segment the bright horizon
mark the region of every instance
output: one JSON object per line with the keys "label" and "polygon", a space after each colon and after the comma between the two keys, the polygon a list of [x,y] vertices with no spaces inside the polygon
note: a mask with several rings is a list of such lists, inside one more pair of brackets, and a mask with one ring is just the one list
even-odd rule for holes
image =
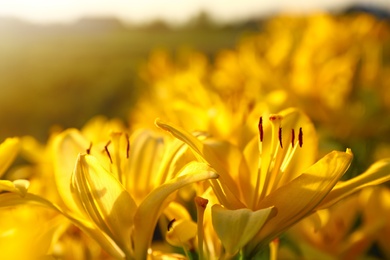
{"label": "bright horizon", "polygon": [[227,21],[243,19],[250,17],[275,13],[280,12],[289,12],[302,13],[325,10],[336,10],[347,7],[353,4],[362,4],[380,7],[390,11],[390,1],[386,0],[371,0],[366,1],[346,0],[320,0],[311,2],[303,0],[289,1],[291,0],[275,0],[260,4],[258,0],[251,0],[231,1],[228,5],[226,0],[191,0],[183,1],[173,0],[169,1],[165,0],[146,0],[142,1],[126,0],[114,0],[110,1],[102,0],[6,0],[0,0],[0,17],[12,17],[36,23],[66,23],[74,21],[83,17],[116,17],[125,22],[141,23],[155,19],[163,19],[169,22],[175,23],[185,21],[202,11],[206,11],[214,18],[221,21]]}

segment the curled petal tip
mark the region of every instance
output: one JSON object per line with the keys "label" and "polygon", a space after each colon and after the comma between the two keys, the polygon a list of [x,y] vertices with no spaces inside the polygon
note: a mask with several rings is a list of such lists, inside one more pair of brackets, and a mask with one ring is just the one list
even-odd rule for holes
{"label": "curled petal tip", "polygon": [[160,127],[160,126],[162,123],[161,119],[157,117],[154,122],[155,125],[159,127]]}
{"label": "curled petal tip", "polygon": [[17,188],[19,192],[22,197],[24,197],[27,193],[28,189],[30,185],[30,182],[28,180],[22,179],[18,179],[13,182],[15,186],[16,190]]}

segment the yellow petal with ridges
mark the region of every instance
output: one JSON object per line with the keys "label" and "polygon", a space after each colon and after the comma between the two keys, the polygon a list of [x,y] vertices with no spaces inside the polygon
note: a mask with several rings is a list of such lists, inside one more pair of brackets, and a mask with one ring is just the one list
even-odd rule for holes
{"label": "yellow petal with ridges", "polygon": [[66,206],[75,212],[78,212],[79,210],[72,196],[69,183],[70,183],[72,173],[74,169],[75,163],[79,154],[86,152],[90,144],[81,134],[77,129],[68,129],[55,137],[53,144],[52,151],[54,170],[54,175],[57,189]]}
{"label": "yellow petal with ridges", "polygon": [[175,191],[189,184],[213,178],[218,178],[218,175],[210,167],[203,163],[195,162],[191,162],[182,169],[180,176],[175,178],[153,190],[144,200],[139,206],[134,218],[134,231],[133,236],[135,239],[135,259],[146,259],[148,249],[150,245],[157,220],[162,210],[162,206],[164,205],[164,201]]}
{"label": "yellow petal with ridges", "polygon": [[343,198],[363,188],[367,187],[381,184],[386,182],[390,180],[390,157],[379,161],[370,166],[366,171],[358,176],[353,178],[346,181],[340,181],[332,190],[321,203],[318,208],[326,208],[332,205]]}
{"label": "yellow petal with ridges", "polygon": [[219,178],[224,189],[223,192],[227,199],[226,202],[231,204],[231,208],[242,208],[246,206],[241,202],[237,196],[239,195],[239,190],[237,184],[230,175],[226,167],[219,159],[217,155],[213,149],[207,145],[204,144],[194,136],[180,127],[170,124],[166,123],[159,119],[156,119],[155,124],[162,129],[171,133],[175,137],[186,143],[193,151],[195,155],[199,161],[203,161],[209,163],[217,171],[220,176]]}
{"label": "yellow petal with ridges", "polygon": [[255,211],[252,211],[248,209],[228,210],[219,205],[214,205],[212,208],[212,220],[213,226],[216,232],[228,254],[228,256],[233,256],[255,236],[263,226],[266,221],[270,216],[273,211],[275,211],[275,208],[271,207]]}
{"label": "yellow petal with ridges", "polygon": [[131,230],[133,223],[133,217],[136,211],[137,207],[130,195],[123,187],[121,183],[109,172],[104,168],[94,156],[86,154],[79,155],[72,179],[72,191],[75,198],[84,210],[99,227],[106,233],[127,253],[131,252],[130,237]]}
{"label": "yellow petal with ridges", "polygon": [[274,218],[270,219],[253,241],[249,245],[247,254],[258,251],[260,247],[267,245],[270,241],[289,227],[301,219],[312,213],[318,205],[330,191],[348,168],[352,160],[352,153],[348,150],[344,152],[333,151],[325,156],[315,164],[305,171],[305,173],[288,183],[282,186],[266,197],[259,203],[258,208],[264,208],[274,206],[278,210],[278,214]]}

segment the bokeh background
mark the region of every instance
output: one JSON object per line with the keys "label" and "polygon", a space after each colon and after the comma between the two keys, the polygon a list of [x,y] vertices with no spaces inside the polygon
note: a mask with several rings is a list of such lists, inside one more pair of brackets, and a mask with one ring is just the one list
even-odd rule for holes
{"label": "bokeh background", "polygon": [[[165,53],[168,57],[164,62],[172,62],[174,67],[180,68],[180,57],[190,53],[202,53],[210,67],[210,75],[219,69],[231,74],[232,80],[239,88],[242,80],[252,80],[251,70],[265,73],[259,81],[263,92],[284,89],[288,90],[285,105],[301,105],[316,123],[325,125],[319,131],[329,138],[324,144],[334,148],[351,147],[358,151],[357,155],[367,159],[362,168],[388,152],[390,122],[388,114],[390,101],[388,90],[390,81],[386,75],[390,75],[389,16],[390,4],[386,1],[316,1],[310,4],[303,1],[273,1],[269,4],[248,0],[228,4],[224,1],[147,1],[110,1],[35,1],[0,1],[0,140],[13,136],[31,135],[44,143],[52,130],[71,127],[81,128],[94,115],[122,118],[126,123],[134,106],[155,83],[149,65],[156,61],[156,53]],[[240,59],[232,56],[242,57],[250,51],[257,61],[266,60],[266,66],[260,62],[251,67],[241,68]],[[237,71],[229,71],[233,61]],[[386,144],[378,150],[377,143]],[[370,146],[375,146],[376,155]]]}
{"label": "bokeh background", "polygon": [[[102,0],[0,0],[0,142],[12,136],[32,136],[44,145],[52,134],[71,127],[81,128],[96,115],[122,119],[131,132],[138,125],[154,127],[154,119],[161,116],[190,130],[206,130],[212,135],[227,139],[238,146],[248,141],[244,131],[257,129],[258,116],[266,112],[274,113],[291,106],[297,106],[304,110],[314,122],[319,136],[319,157],[334,149],[341,151],[351,147],[354,155],[352,165],[343,178],[348,179],[362,173],[375,161],[390,157],[390,0],[353,1],[347,0],[289,1],[285,0],[261,1],[256,0],[226,1],[219,0],[211,1],[189,0],[185,1],[147,0],[142,1]],[[371,230],[372,225],[368,222],[371,232],[387,229],[382,238],[367,247],[368,256],[379,256],[371,259],[389,258],[388,237],[389,192],[387,184],[376,191],[380,193],[383,187],[383,208],[368,200],[360,210],[383,219],[383,225]],[[336,227],[340,227],[337,215],[343,216],[350,211],[340,203],[335,219]],[[34,158],[45,165],[42,172],[46,174],[46,158],[42,148]],[[324,247],[339,249],[344,246],[336,240],[335,245],[324,242]],[[28,137],[22,140],[36,149],[40,146]],[[6,176],[25,174],[21,168]],[[376,193],[367,192],[369,198],[382,198]],[[359,214],[354,225],[362,224]],[[247,122],[256,123],[252,128],[246,126]],[[333,230],[325,227],[325,235]],[[341,231],[339,241],[345,240]]]}

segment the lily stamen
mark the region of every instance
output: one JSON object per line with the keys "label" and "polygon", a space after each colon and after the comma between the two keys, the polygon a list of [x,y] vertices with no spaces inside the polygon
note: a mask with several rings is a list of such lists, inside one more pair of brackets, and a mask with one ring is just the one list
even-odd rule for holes
{"label": "lily stamen", "polygon": [[278,136],[281,149],[282,147],[283,149],[282,138],[282,127],[279,127],[279,131]]}
{"label": "lily stamen", "polygon": [[[299,130],[298,138],[295,138],[295,130],[291,128],[291,145],[287,149],[283,149],[283,130],[281,125],[282,123],[283,117],[279,115],[271,115],[269,118],[271,125],[272,133],[270,142],[271,142],[269,149],[263,151],[263,142],[260,142],[260,155],[261,157],[259,161],[258,176],[256,183],[255,201],[257,201],[254,205],[260,201],[273,190],[277,188],[278,184],[282,178],[296,152],[298,145],[302,148],[303,142],[303,133],[302,126]],[[259,129],[260,138],[264,137],[262,118],[260,116]],[[265,176],[263,181],[261,176]],[[259,197],[256,196],[260,193]]]}
{"label": "lily stamen", "polygon": [[125,135],[127,143],[126,148],[126,159],[129,159],[130,147],[130,142],[128,134],[126,133]]}
{"label": "lily stamen", "polygon": [[92,146],[92,142],[90,142],[90,144],[89,148],[86,149],[86,153],[89,154],[90,154]]}
{"label": "lily stamen", "polygon": [[260,139],[260,142],[264,141],[263,140],[263,130],[262,117],[260,117],[258,127]]}
{"label": "lily stamen", "polygon": [[170,220],[167,226],[167,231],[170,231],[171,227],[172,229],[173,223],[177,220],[174,218],[171,220]]}
{"label": "lily stamen", "polygon": [[113,164],[113,161],[110,153],[108,149],[108,147],[111,142],[111,140],[107,141],[109,142],[104,146],[104,149],[108,156],[110,160],[110,163]]}
{"label": "lily stamen", "polygon": [[298,135],[299,142],[299,146],[302,147],[303,143],[303,134],[302,127],[300,127],[299,132],[299,137]]}
{"label": "lily stamen", "polygon": [[197,209],[197,222],[198,242],[198,246],[199,256],[199,260],[203,260],[204,258],[203,250],[204,232],[203,222],[204,216],[204,212],[208,203],[208,200],[201,197],[196,197],[195,200],[196,207]]}

